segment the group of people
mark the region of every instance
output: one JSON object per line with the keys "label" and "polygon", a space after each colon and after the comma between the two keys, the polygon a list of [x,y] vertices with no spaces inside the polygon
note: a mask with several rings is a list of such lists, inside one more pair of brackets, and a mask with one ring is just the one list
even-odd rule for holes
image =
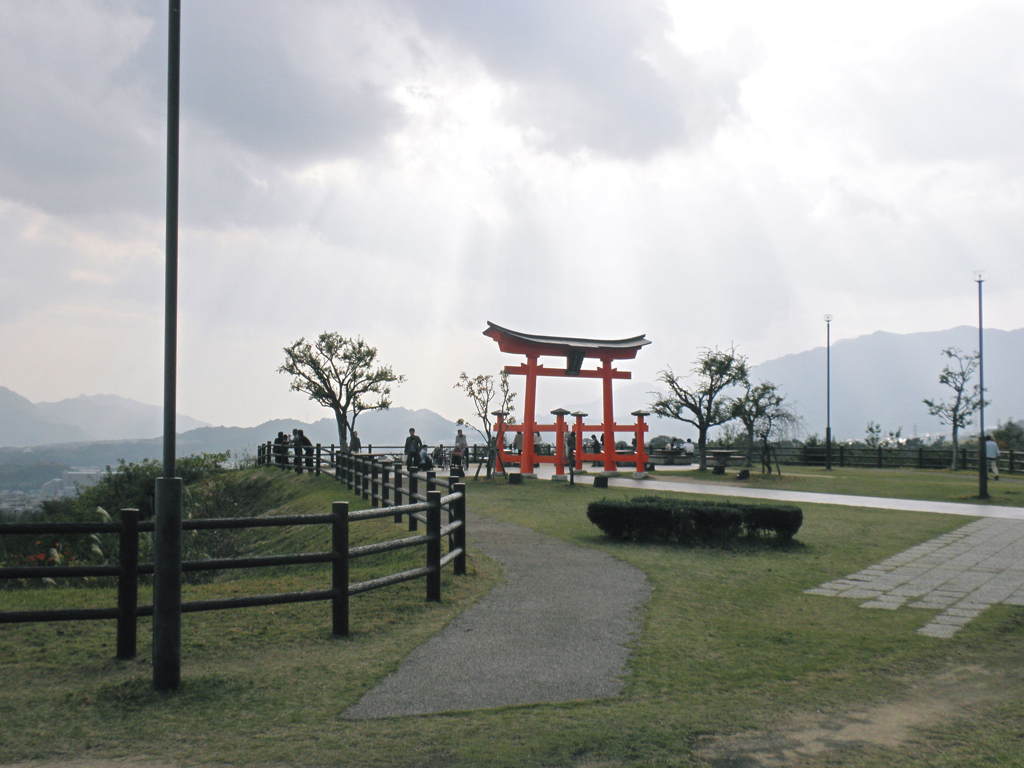
{"label": "group of people", "polygon": [[[309,438],[305,435],[302,429],[293,429],[291,436],[280,430],[273,441],[273,452],[275,464],[283,469],[291,466],[290,457],[293,450],[296,457],[303,457],[307,468],[313,468],[313,445]],[[301,461],[294,466],[301,467]]]}
{"label": "group of people", "polygon": [[[416,433],[414,428],[410,428],[408,437],[406,438],[403,450],[409,470],[429,470],[442,461],[442,449],[440,445],[435,448],[432,456],[427,447]],[[451,467],[462,469],[468,456],[468,442],[462,430],[458,429],[455,437],[453,449],[451,455]]]}

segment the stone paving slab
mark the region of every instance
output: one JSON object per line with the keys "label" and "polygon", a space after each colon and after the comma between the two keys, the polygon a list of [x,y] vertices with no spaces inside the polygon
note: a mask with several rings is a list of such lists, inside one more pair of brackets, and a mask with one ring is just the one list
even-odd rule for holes
{"label": "stone paving slab", "polygon": [[989,606],[996,604],[1024,605],[1024,521],[998,518],[988,518],[976,521],[898,554],[854,574],[822,584],[804,592],[809,594],[867,600],[860,605],[865,608],[895,610],[903,606],[938,611],[937,615],[917,632],[930,637],[949,638]]}

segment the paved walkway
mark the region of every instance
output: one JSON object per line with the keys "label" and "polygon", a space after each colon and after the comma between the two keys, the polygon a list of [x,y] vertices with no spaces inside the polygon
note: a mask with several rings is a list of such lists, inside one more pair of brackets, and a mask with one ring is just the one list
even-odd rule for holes
{"label": "paved walkway", "polygon": [[989,606],[1000,603],[1024,607],[1024,522],[989,518],[976,521],[944,535],[923,543],[858,572],[805,591],[810,594],[844,597],[861,600],[863,608],[893,610],[905,606],[940,611],[917,632],[922,634],[947,639]]}
{"label": "paved walkway", "polygon": [[766,489],[698,482],[657,480],[649,477],[641,480],[626,478],[609,478],[609,484],[616,487],[682,492],[805,503],[820,503],[872,508],[975,516],[1019,520],[1024,520],[1024,508],[992,505],[917,500]]}
{"label": "paved walkway", "polygon": [[650,595],[650,587],[643,572],[600,551],[579,547],[516,525],[496,522],[472,513],[468,523],[469,547],[499,560],[507,580],[454,620],[446,629],[412,652],[399,668],[344,713],[347,718],[373,718],[610,697],[621,692],[630,641],[639,629],[640,609]]}
{"label": "paved walkway", "polygon": [[[964,515],[1019,520],[1024,520],[1024,507],[1018,507],[905,499],[768,489],[685,480],[658,480],[656,471],[645,478],[609,477],[609,486],[639,489],[762,499],[800,503],[820,503],[882,509]],[[553,466],[545,464],[537,468],[538,478],[549,479],[554,474]],[[686,467],[665,465],[662,470],[696,470],[696,465]],[[593,475],[576,476],[576,482],[591,484]]]}

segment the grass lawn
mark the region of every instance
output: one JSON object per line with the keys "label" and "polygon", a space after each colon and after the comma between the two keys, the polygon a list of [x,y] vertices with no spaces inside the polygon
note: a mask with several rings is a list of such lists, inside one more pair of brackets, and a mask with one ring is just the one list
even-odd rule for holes
{"label": "grass lawn", "polygon": [[820,467],[796,466],[782,466],[783,475],[762,475],[754,467],[748,480],[737,480],[738,467],[730,467],[724,475],[715,475],[709,470],[702,472],[694,470],[659,470],[652,475],[655,479],[685,482],[709,482],[746,487],[855,495],[956,502],[979,503],[1009,506],[1024,506],[1024,475],[1002,474],[999,481],[988,480],[989,500],[978,499],[978,475],[977,471],[891,468],[835,467],[830,471]]}
{"label": "grass lawn", "polygon": [[[131,662],[113,661],[114,623],[0,625],[0,764],[36,759],[54,765],[71,758],[129,758],[185,765],[496,766],[674,766],[779,765],[871,767],[1024,766],[1024,609],[991,608],[950,641],[915,634],[932,614],[924,610],[867,611],[851,600],[805,595],[802,589],[848,574],[967,522],[970,518],[807,504],[804,525],[792,547],[743,546],[727,550],[613,542],[603,538],[584,516],[587,501],[631,492],[528,480],[522,487],[481,480],[470,484],[469,577],[445,575],[442,605],[424,603],[422,583],[416,582],[354,597],[351,639],[331,639],[326,604],[271,607],[185,615],[182,689],[167,696],[151,691],[148,652]],[[497,565],[473,552],[472,517],[475,511],[609,553],[643,570],[654,587],[633,652],[624,694],[613,699],[370,721],[347,721],[341,714],[418,645],[501,579]],[[270,575],[242,574],[188,591],[208,595],[323,587],[326,573],[314,566]],[[0,590],[0,611],[32,606],[108,604],[109,589]],[[344,493],[330,480],[273,475],[275,485],[287,486],[291,499],[278,507],[281,513],[321,510]],[[752,743],[767,756],[801,745],[800,761],[736,762]],[[386,520],[362,523],[361,540],[394,537],[396,527]],[[312,552],[327,542],[302,539],[306,528],[287,532],[289,546]],[[280,546],[265,529],[258,529],[257,551]],[[859,736],[870,721],[884,725],[884,735]],[[140,631],[140,649],[148,642],[148,624]]]}

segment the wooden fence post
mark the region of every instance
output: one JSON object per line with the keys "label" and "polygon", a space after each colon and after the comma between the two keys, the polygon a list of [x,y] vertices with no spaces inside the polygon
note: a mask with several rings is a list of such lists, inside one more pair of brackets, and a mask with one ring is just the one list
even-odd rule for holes
{"label": "wooden fence post", "polygon": [[426,546],[426,565],[428,569],[426,593],[426,601],[441,601],[441,540],[440,531],[441,525],[440,492],[434,490],[427,492],[427,532],[428,540]]}
{"label": "wooden fence post", "polygon": [[378,507],[379,495],[379,465],[375,460],[371,459],[370,470],[370,483],[371,507],[376,508]]}
{"label": "wooden fence post", "polygon": [[321,444],[316,442],[315,447],[315,469],[314,471],[316,476],[320,475],[321,467],[320,469],[321,455]]}
{"label": "wooden fence post", "polygon": [[117,659],[130,659],[136,657],[137,639],[138,551],[138,509],[126,508],[121,510],[121,526],[119,534],[119,564],[120,568],[117,591],[118,607],[117,630]]}
{"label": "wooden fence post", "polygon": [[436,473],[434,470],[426,471],[426,491],[428,492],[436,490]]}
{"label": "wooden fence post", "polygon": [[348,555],[349,545],[348,522],[349,506],[347,502],[332,502],[332,551],[333,555],[332,566],[332,634],[336,636],[349,636],[349,560]]}
{"label": "wooden fence post", "polygon": [[[394,502],[396,506],[402,505],[402,481],[401,477],[402,471],[402,465],[400,461],[394,461],[394,488],[395,486]],[[402,516],[400,512],[396,512],[392,521],[397,524],[401,522]]]}
{"label": "wooden fence post", "polygon": [[360,481],[361,495],[364,500],[369,500],[370,496],[370,474],[372,458],[373,457],[364,459],[360,463]]}
{"label": "wooden fence post", "polygon": [[294,468],[296,473],[301,474],[302,472],[302,460],[303,448],[301,444],[293,440],[293,446],[295,455],[294,460]]}
{"label": "wooden fence post", "polygon": [[454,559],[454,574],[459,575],[466,575],[466,483],[455,483],[451,489],[455,492],[461,494],[461,498],[452,503],[452,511],[454,520],[462,523],[454,532],[452,544],[463,552]]}
{"label": "wooden fence post", "polygon": [[[410,468],[408,475],[409,479],[409,487],[408,494],[410,503],[415,503],[419,500],[416,498],[418,489],[418,478],[416,472]],[[410,513],[408,520],[408,531],[414,531],[418,530],[418,526],[417,521],[414,515]]]}
{"label": "wooden fence post", "polygon": [[385,507],[390,506],[389,501],[389,490],[388,488],[390,476],[390,462],[386,460],[381,463],[381,481],[380,506]]}
{"label": "wooden fence post", "polygon": [[879,445],[877,448],[877,468],[883,468],[883,448]]}
{"label": "wooden fence post", "polygon": [[1015,470],[1015,458],[1014,449],[1010,448],[1009,451],[1009,463],[1008,472],[1012,474]]}
{"label": "wooden fence post", "polygon": [[352,453],[346,453],[343,458],[345,479],[346,485],[349,491],[354,491],[354,466],[355,458]]}

